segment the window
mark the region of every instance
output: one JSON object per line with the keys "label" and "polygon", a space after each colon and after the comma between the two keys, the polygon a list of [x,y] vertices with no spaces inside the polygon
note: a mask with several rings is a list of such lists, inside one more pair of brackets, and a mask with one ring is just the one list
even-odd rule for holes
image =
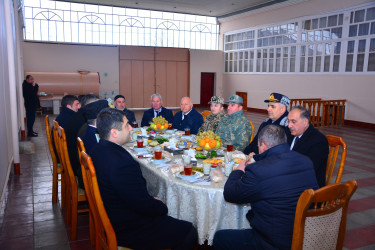
{"label": "window", "polygon": [[[225,67],[225,72],[258,73],[307,73],[360,72],[375,72],[375,2],[363,6],[368,6],[349,10],[342,10],[324,15],[308,17],[303,17],[284,23],[254,28],[238,32],[233,31],[224,35],[224,54],[240,51],[249,53],[248,67],[242,69],[242,61],[240,66],[243,71],[231,71],[229,67]],[[237,62],[232,60],[234,70]]]}
{"label": "window", "polygon": [[214,50],[218,48],[218,40],[219,28],[216,18],[212,17],[144,10],[87,4],[47,0],[24,0],[24,14],[25,26],[24,39],[29,40],[51,42],[85,43],[94,44],[151,46],[174,47]]}

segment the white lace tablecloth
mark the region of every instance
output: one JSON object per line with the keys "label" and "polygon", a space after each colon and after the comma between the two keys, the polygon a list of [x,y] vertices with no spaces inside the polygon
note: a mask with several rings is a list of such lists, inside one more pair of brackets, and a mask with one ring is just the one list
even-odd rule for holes
{"label": "white lace tablecloth", "polygon": [[211,182],[211,185],[200,185],[187,182],[175,177],[171,172],[166,169],[161,168],[157,168],[146,159],[140,159],[135,155],[133,151],[126,148],[140,164],[143,175],[147,182],[147,187],[150,195],[158,197],[168,206],[168,215],[173,217],[191,222],[197,228],[199,239],[199,244],[204,244],[206,239],[209,245],[212,245],[213,238],[216,231],[223,229],[241,229],[250,228],[249,224],[245,216],[250,209],[250,205],[238,205],[226,202],[223,196],[223,189],[226,179],[220,183]]}

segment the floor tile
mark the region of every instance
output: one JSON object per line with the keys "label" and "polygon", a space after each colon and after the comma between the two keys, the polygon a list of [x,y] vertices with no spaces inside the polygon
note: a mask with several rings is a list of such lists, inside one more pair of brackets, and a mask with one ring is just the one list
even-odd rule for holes
{"label": "floor tile", "polygon": [[[66,244],[54,245],[44,247],[36,248],[34,249],[36,250],[70,250],[70,244],[68,243],[64,243]],[[82,250],[84,250],[83,248]]]}
{"label": "floor tile", "polygon": [[62,216],[60,211],[49,210],[45,210],[40,212],[34,213],[34,222],[38,222],[45,221],[49,220],[62,219]]}
{"label": "floor tile", "polygon": [[34,223],[34,234],[41,234],[51,232],[56,232],[61,231],[66,232],[66,230],[63,218],[60,219],[48,220],[37,222]]}
{"label": "floor tile", "polygon": [[57,231],[59,232],[51,232],[39,234],[35,234],[34,237],[34,244],[35,248],[45,247],[54,245],[58,245],[63,244],[68,242],[68,238],[66,232],[62,231]]}
{"label": "floor tile", "polygon": [[0,240],[4,240],[9,239],[23,237],[28,236],[32,236],[34,233],[34,228],[33,223],[28,223],[30,224],[24,224],[21,226],[17,225],[13,226],[9,226],[5,228],[1,231]]}
{"label": "floor tile", "polygon": [[23,237],[8,239],[4,241],[0,241],[0,249],[5,249],[3,250],[9,249],[14,250],[18,250],[33,249],[33,244],[34,246],[33,240],[33,236],[25,236],[27,237]]}

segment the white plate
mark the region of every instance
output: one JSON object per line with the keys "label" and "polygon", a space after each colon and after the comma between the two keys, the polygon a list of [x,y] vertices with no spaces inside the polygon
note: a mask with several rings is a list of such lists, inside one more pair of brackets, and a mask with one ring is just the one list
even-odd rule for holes
{"label": "white plate", "polygon": [[147,148],[145,147],[142,148],[134,147],[133,150],[138,153],[143,152],[147,152]]}
{"label": "white plate", "polygon": [[183,174],[184,172],[185,171],[181,171],[177,173],[176,172],[176,177],[177,177],[183,180],[189,181],[193,181],[197,180],[197,179],[202,177],[204,174],[200,172],[196,171],[192,171],[192,175],[191,176],[187,176]]}
{"label": "white plate", "polygon": [[177,129],[172,129],[174,130],[165,130],[165,133],[169,134],[173,134],[176,133]]}
{"label": "white plate", "polygon": [[165,157],[165,158],[160,160],[156,160],[152,158],[151,159],[151,163],[155,164],[155,165],[167,163],[171,161],[171,158]]}

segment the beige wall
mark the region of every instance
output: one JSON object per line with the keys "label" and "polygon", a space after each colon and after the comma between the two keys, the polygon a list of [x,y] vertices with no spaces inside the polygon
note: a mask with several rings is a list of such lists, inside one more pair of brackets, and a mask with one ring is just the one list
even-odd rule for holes
{"label": "beige wall", "polygon": [[[228,98],[229,94],[238,91],[248,92],[248,101],[247,106],[254,108],[265,108],[265,104],[263,101],[272,92],[280,92],[292,98],[320,97],[326,99],[347,99],[346,114],[345,119],[371,123],[375,123],[375,111],[370,104],[375,93],[375,75],[371,73],[367,74],[267,74],[257,74],[224,74],[223,77],[225,98]],[[355,1],[349,0],[311,0],[288,7],[230,21],[221,24],[221,39],[225,32],[280,22],[294,18],[322,13],[365,3],[372,1],[366,0],[359,0]]]}
{"label": "beige wall", "polygon": [[101,81],[100,90],[102,96],[104,96],[104,91],[108,91],[107,97],[112,97],[112,91],[118,92],[119,88],[119,56],[118,47],[114,46],[99,46],[77,45],[55,44],[23,42],[23,53],[24,71],[35,71],[68,72],[77,72],[77,70],[88,70],[94,72],[99,72]]}
{"label": "beige wall", "polygon": [[204,72],[211,73],[215,73],[215,89],[214,93],[217,95],[223,96],[223,60],[224,60],[222,51],[193,50],[190,50],[190,95],[194,104],[200,104],[200,99],[201,73]]}

